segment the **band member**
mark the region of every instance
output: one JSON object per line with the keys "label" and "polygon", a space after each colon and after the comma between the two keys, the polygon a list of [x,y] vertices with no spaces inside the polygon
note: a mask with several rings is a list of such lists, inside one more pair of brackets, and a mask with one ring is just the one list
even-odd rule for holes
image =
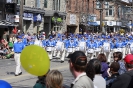
{"label": "band member", "polygon": [[47,45],[47,51],[49,55],[49,59],[52,60],[52,55],[53,57],[52,53],[53,55],[53,50],[54,44],[52,38],[51,36],[47,42],[46,47]]}
{"label": "band member", "polygon": [[25,46],[22,41],[22,37],[20,36],[17,37],[17,41],[18,42],[14,43],[13,50],[14,48],[14,54],[15,52],[14,57],[16,63],[16,67],[15,76],[18,76],[22,74],[22,72],[20,66],[20,55]]}
{"label": "band member", "polygon": [[76,43],[75,43],[73,38],[69,40],[68,45],[68,49],[67,53],[73,53],[74,52],[76,47]]}
{"label": "band member", "polygon": [[87,52],[89,56],[89,59],[93,59],[94,51],[95,44],[93,40],[90,40],[90,43],[88,40],[87,45]]}
{"label": "band member", "polygon": [[110,55],[110,42],[104,42],[103,47],[103,51],[105,54],[107,58],[107,59],[109,63],[111,58]]}
{"label": "band member", "polygon": [[101,48],[102,44],[100,40],[101,39],[97,39],[94,43],[95,43],[95,49],[94,49],[96,57],[99,56],[97,55],[101,53]]}
{"label": "band member", "polygon": [[56,44],[56,48],[57,54],[56,56],[61,59],[61,63],[63,63],[64,62],[65,54],[64,44],[63,41],[62,42],[60,38],[58,38],[58,40]]}

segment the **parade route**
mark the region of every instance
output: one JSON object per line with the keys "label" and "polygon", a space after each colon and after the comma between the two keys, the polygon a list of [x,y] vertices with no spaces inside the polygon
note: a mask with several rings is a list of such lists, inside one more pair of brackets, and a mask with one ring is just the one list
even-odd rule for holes
{"label": "parade route", "polygon": [[[29,74],[30,73],[25,72],[23,68],[22,70],[23,74],[20,76],[14,76],[15,67],[15,63],[14,59],[9,59],[7,60],[0,60],[0,67],[1,65],[0,70],[1,70],[0,73],[0,79],[3,80],[7,81],[8,82],[12,85],[13,88],[32,88],[37,80],[37,77]],[[51,61],[51,65],[50,69],[52,70],[53,69],[57,69],[63,74],[64,80],[64,84],[66,88],[68,88],[68,87],[73,80],[73,77],[69,70],[69,66],[67,61],[63,62],[65,63],[60,63],[60,61],[59,61],[55,59]]]}

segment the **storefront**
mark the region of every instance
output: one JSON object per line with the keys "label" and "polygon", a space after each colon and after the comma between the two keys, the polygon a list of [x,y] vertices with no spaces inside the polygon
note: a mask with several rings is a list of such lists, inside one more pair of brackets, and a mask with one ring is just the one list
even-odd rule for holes
{"label": "storefront", "polygon": [[50,10],[52,11],[49,10],[47,10],[45,11],[44,20],[44,30],[47,37],[48,35],[51,31],[59,32],[57,33],[63,33],[64,31],[65,29],[66,31],[66,18],[65,20],[66,16],[66,13],[62,12],[58,12],[54,11]]}
{"label": "storefront", "polygon": [[67,33],[79,33],[79,19],[77,15],[78,14],[69,14],[68,12],[67,19]]}

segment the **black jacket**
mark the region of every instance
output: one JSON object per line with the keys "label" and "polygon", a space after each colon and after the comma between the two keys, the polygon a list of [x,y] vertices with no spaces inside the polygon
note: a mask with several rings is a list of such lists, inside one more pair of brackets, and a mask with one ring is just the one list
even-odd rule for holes
{"label": "black jacket", "polygon": [[106,83],[106,88],[111,88],[111,87],[113,83],[117,78],[119,75],[119,73],[116,73],[114,74],[110,77],[107,78]]}
{"label": "black jacket", "polygon": [[129,71],[123,74],[118,77],[117,78],[113,83],[111,87],[112,88],[128,88],[129,85],[131,80],[132,80],[133,74],[133,70]]}

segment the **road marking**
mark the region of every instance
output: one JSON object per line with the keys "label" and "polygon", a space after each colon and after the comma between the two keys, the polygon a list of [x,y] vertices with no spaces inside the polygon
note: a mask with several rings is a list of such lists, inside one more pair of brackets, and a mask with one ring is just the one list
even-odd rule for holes
{"label": "road marking", "polygon": [[[14,75],[10,77],[0,79],[3,80],[7,80],[11,79],[20,78],[27,76],[34,76],[28,73],[26,73],[20,76],[15,77]],[[67,68],[68,66],[69,65],[65,65],[60,67],[54,67],[49,69],[51,70],[55,69],[60,70],[64,68]]]}

